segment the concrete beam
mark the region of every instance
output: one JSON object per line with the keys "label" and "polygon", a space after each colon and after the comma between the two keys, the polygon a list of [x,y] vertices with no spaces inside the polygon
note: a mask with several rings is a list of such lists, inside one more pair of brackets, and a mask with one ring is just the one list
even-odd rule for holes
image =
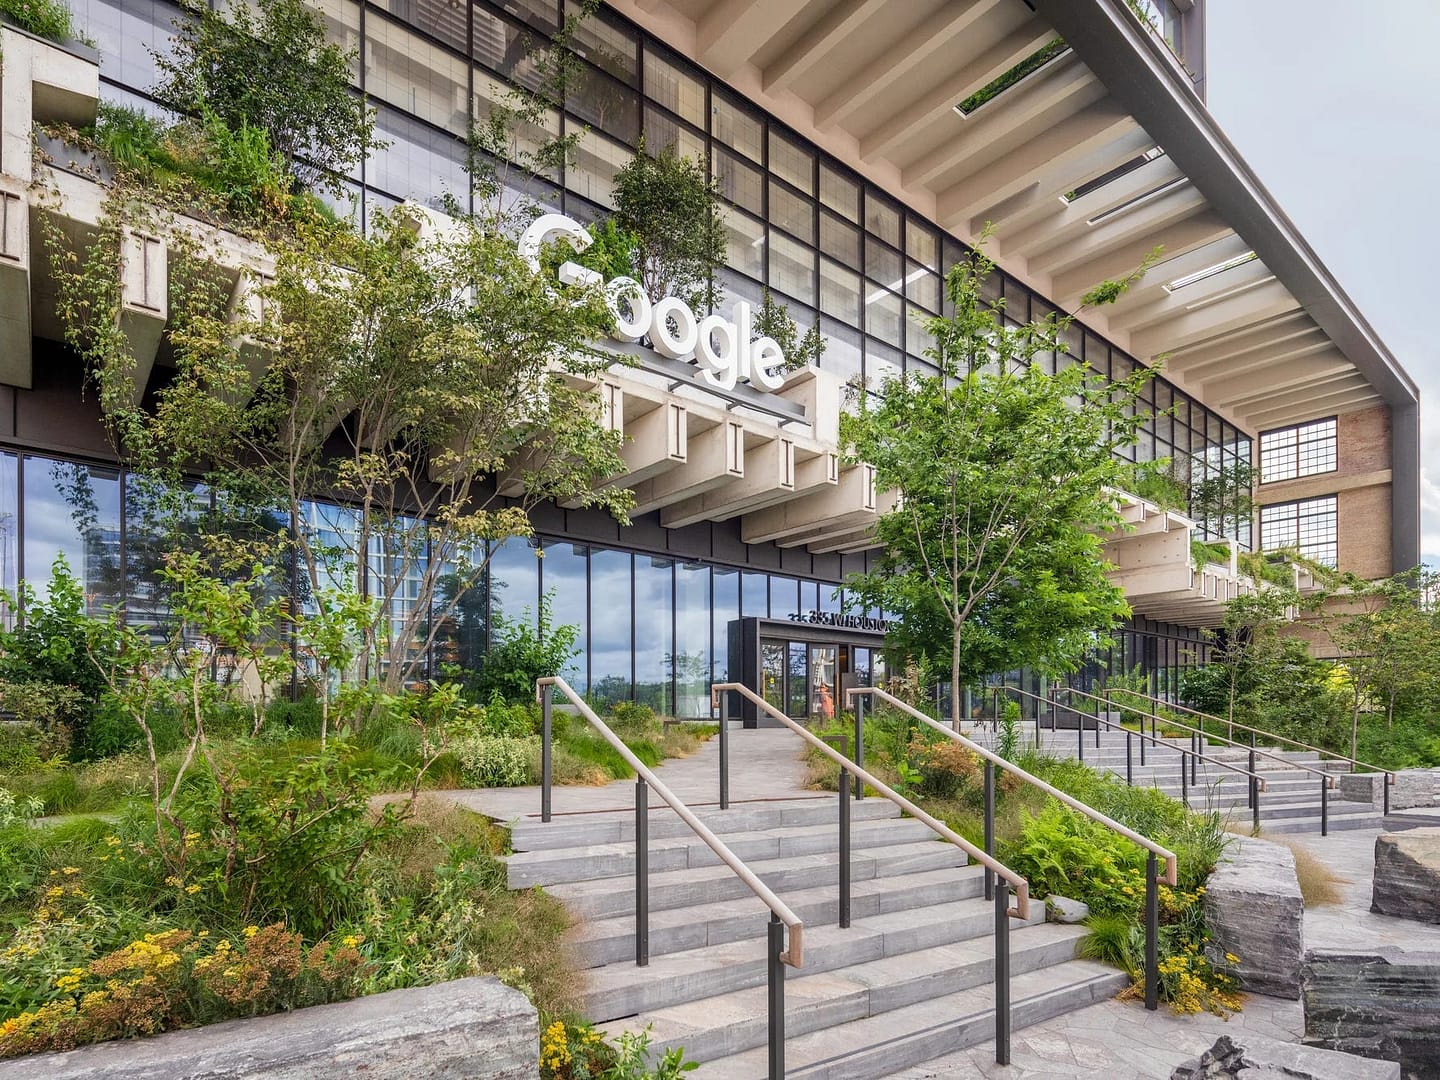
{"label": "concrete beam", "polygon": [[901,84],[913,67],[932,55],[950,47],[954,41],[987,15],[1001,6],[1003,0],[958,0],[949,4],[934,18],[922,22],[816,106],[813,115],[818,128],[828,131],[843,125],[855,112]]}
{"label": "concrete beam", "polygon": [[668,528],[678,528],[704,521],[722,521],[766,508],[838,484],[839,455],[826,451],[801,459],[800,448],[787,438],[770,439],[755,449],[746,448],[746,477],[710,492],[671,506],[662,511],[662,525]]}
{"label": "concrete beam", "polygon": [[1050,293],[1064,308],[1100,281],[1131,273],[1157,245],[1167,253],[1185,252],[1221,239],[1233,231],[1220,215],[1197,202],[1192,202],[1176,215],[1142,222],[1138,229],[1115,229],[1106,241],[1088,243],[1083,253],[1072,253],[1069,248],[1057,249]]}
{"label": "concrete beam", "polygon": [[[688,459],[688,432],[689,410],[677,402],[664,402],[657,407],[622,420],[622,430],[628,439],[619,452],[627,467],[624,473],[608,479],[607,483],[622,487],[632,487],[686,463]],[[625,408],[640,400],[625,394]]]}
{"label": "concrete beam", "polygon": [[29,210],[22,193],[0,188],[0,383],[28,389],[33,385],[33,369],[31,311],[31,275]]}
{"label": "concrete beam", "polygon": [[762,87],[770,94],[783,90],[824,60],[830,52],[885,6],[887,0],[844,0],[825,13],[819,21],[810,27],[778,57],[765,66],[762,75]]}
{"label": "concrete beam", "polygon": [[806,0],[720,0],[710,4],[696,24],[696,53],[701,62],[722,77],[730,75],[746,64],[760,47],[804,8]]}
{"label": "concrete beam", "polygon": [[121,242],[121,296],[120,329],[126,338],[134,362],[132,396],[132,403],[139,404],[145,393],[168,317],[168,256],[165,244],[160,238],[123,227]]}
{"label": "concrete beam", "polygon": [[745,476],[745,431],[742,424],[733,420],[725,419],[705,430],[689,436],[686,462],[637,484],[629,484],[635,495],[636,504],[631,513],[636,516],[655,511],[726,485]]}
{"label": "concrete beam", "polygon": [[835,486],[747,515],[742,520],[741,532],[744,543],[759,543],[781,540],[841,523],[857,528],[865,524],[866,516],[876,514],[877,500],[873,467],[862,464],[842,470]]}
{"label": "concrete beam", "polygon": [[1213,302],[1132,334],[1130,341],[1132,354],[1143,360],[1198,339],[1239,328],[1296,309],[1299,303],[1280,281],[1273,279],[1223,299]]}

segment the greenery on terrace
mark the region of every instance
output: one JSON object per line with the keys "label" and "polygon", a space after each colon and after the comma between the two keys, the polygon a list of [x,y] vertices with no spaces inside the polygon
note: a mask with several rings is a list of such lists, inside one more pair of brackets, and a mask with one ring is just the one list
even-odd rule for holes
{"label": "greenery on terrace", "polygon": [[75,39],[72,13],[68,5],[61,0],[0,0],[0,18],[34,35],[63,44]]}

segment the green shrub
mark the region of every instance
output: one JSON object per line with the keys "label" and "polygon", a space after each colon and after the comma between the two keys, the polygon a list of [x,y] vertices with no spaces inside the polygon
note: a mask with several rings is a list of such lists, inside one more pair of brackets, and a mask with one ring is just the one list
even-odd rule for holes
{"label": "green shrub", "polygon": [[[522,738],[539,733],[541,725],[541,711],[539,705],[530,700],[508,704],[498,692],[493,692],[487,704],[482,707],[482,715],[478,727],[481,734],[498,737]],[[552,710],[552,735],[555,730],[554,716],[557,710]]]}
{"label": "green shrub", "polygon": [[267,705],[265,722],[263,730],[273,737],[280,736],[318,739],[321,720],[321,707],[318,699],[309,696],[293,701],[282,699],[274,699]]}
{"label": "green shrub", "polygon": [[623,730],[632,730],[645,731],[655,727],[656,714],[650,706],[643,703],[622,701],[614,703],[610,711],[612,722],[611,727],[619,733]]}
{"label": "green shrub", "polygon": [[74,38],[72,15],[70,8],[59,0],[0,0],[0,16],[31,33],[58,43],[66,43]]}
{"label": "green shrub", "polygon": [[467,786],[482,787],[504,787],[525,785],[533,782],[534,775],[533,764],[539,753],[539,740],[532,737],[488,736],[470,736],[457,741],[450,749],[459,761],[462,776]]}
{"label": "green shrub", "polygon": [[1028,879],[1032,893],[1037,896],[1056,894],[1084,900],[1096,914],[1137,915],[1143,902],[1145,887],[1141,849],[1115,832],[1053,802],[1024,824],[1020,838],[1002,849],[1001,860]]}
{"label": "green shrub", "polygon": [[578,626],[565,624],[552,625],[552,594],[541,597],[534,625],[529,620],[528,609],[525,617],[512,621],[497,613],[493,616],[492,641],[474,685],[475,696],[487,701],[497,694],[507,702],[525,702],[534,700],[538,678],[562,675],[577,655]]}

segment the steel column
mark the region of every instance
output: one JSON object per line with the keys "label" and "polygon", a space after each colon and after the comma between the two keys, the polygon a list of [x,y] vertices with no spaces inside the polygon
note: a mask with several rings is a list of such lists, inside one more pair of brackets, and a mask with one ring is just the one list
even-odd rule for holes
{"label": "steel column", "polygon": [[1328,800],[1329,780],[1329,776],[1322,776],[1321,787],[1321,837],[1328,836]]}
{"label": "steel column", "polygon": [[1181,804],[1188,808],[1188,777],[1189,773],[1187,760],[1188,754],[1184,749],[1181,749],[1181,768],[1180,773],[1182,792]]}
{"label": "steel column", "polygon": [[1009,882],[999,878],[994,891],[995,937],[995,1059],[997,1064],[1009,1065],[1011,1057],[1010,961],[1009,938]]}
{"label": "steel column", "polygon": [[542,771],[541,812],[542,822],[551,822],[552,814],[552,706],[550,686],[542,687]]}
{"label": "steel column", "polygon": [[[854,699],[855,723],[855,754],[853,759],[858,767],[864,768],[864,712],[866,697],[858,694]],[[856,776],[854,797],[857,802],[864,798],[864,783]]]}
{"label": "steel column", "polygon": [[[987,855],[994,855],[995,788],[994,765],[987,760],[984,767],[984,850]],[[983,873],[985,888],[985,897],[988,901],[994,897],[995,876],[989,868],[984,868]]]}
{"label": "steel column", "polygon": [[1387,816],[1390,814],[1390,809],[1391,797],[1390,786],[1393,775],[1387,772],[1382,774],[1383,800],[1383,814]]}
{"label": "steel column", "polygon": [[[838,799],[839,812],[838,925],[842,928],[849,928],[851,924],[851,823],[850,790],[851,774],[846,766],[841,765],[839,772]],[[848,740],[841,736],[839,750],[842,756],[848,756]]]}
{"label": "steel column", "polygon": [[729,754],[728,739],[729,717],[729,691],[722,691],[720,695],[719,766],[719,801],[721,810],[727,810],[729,806]]}
{"label": "steel column", "polygon": [[635,953],[637,966],[647,966],[649,958],[648,921],[649,908],[648,885],[649,866],[648,857],[648,786],[643,778],[636,778],[635,805],[636,819],[635,826],[636,844],[635,867]]}
{"label": "steel column", "polygon": [[767,995],[768,1017],[768,1075],[771,1080],[783,1080],[785,1073],[785,1059],[784,966],[781,958],[785,945],[785,929],[777,914],[772,913],[767,932]]}
{"label": "steel column", "polygon": [[1146,929],[1145,952],[1145,1009],[1155,1012],[1158,1008],[1159,979],[1158,966],[1159,903],[1158,896],[1158,874],[1157,857],[1153,851],[1147,854],[1145,911]]}
{"label": "steel column", "polygon": [[1133,786],[1132,744],[1132,733],[1126,728],[1126,772],[1127,786]]}

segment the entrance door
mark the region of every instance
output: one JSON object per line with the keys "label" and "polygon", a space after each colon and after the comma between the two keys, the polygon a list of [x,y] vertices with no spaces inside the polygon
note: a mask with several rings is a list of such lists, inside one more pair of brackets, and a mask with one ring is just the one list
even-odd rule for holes
{"label": "entrance door", "polygon": [[812,644],[809,648],[809,680],[810,690],[809,715],[814,719],[826,721],[833,720],[836,714],[837,668],[837,647],[833,645],[820,645]]}
{"label": "entrance door", "polygon": [[787,653],[786,642],[772,639],[761,639],[761,693],[766,702],[778,709],[784,710],[786,701],[785,690],[786,662]]}

